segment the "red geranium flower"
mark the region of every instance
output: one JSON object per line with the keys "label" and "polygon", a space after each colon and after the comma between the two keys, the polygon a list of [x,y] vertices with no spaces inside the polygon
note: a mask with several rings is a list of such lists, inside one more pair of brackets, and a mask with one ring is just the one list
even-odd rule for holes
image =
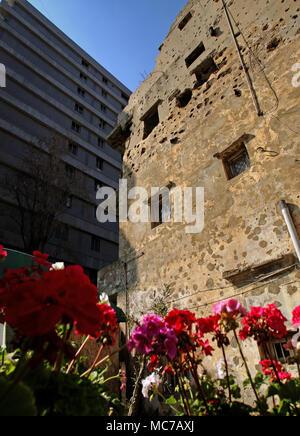
{"label": "red geranium flower", "polygon": [[184,331],[191,331],[193,325],[196,321],[195,315],[191,312],[187,310],[182,310],[174,309],[168,313],[164,320],[169,326],[170,327],[174,329],[177,335],[183,332]]}
{"label": "red geranium flower", "polygon": [[272,382],[277,381],[277,377],[274,370],[274,366],[276,368],[277,374],[279,378],[281,381],[291,379],[292,375],[291,374],[284,371],[284,369],[283,365],[279,362],[269,360],[265,360],[260,362],[264,375],[266,375],[270,376],[270,381]]}
{"label": "red geranium flower", "polygon": [[269,304],[266,308],[258,307],[252,307],[250,311],[241,321],[244,327],[239,333],[240,338],[244,340],[249,337],[252,337],[260,343],[265,342],[273,338],[281,338],[287,335],[287,330],[284,323],[285,323],[286,319],[282,314],[280,310],[278,310],[274,304]]}

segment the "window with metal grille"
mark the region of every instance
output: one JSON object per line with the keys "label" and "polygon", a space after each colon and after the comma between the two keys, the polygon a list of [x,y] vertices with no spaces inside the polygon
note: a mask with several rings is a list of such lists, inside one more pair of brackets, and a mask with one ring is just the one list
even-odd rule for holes
{"label": "window with metal grille", "polygon": [[230,147],[218,156],[218,157],[222,159],[226,175],[228,180],[232,179],[236,177],[245,171],[250,167],[250,158],[246,147],[243,142],[237,142]]}
{"label": "window with metal grille", "polygon": [[268,342],[267,346],[268,348],[260,346],[259,348],[260,356],[262,360],[268,359],[269,361],[271,355],[272,359],[285,365],[291,363],[289,358],[293,358],[293,352],[286,349],[285,347],[292,338],[295,333],[288,333],[287,337],[280,339],[274,339]]}

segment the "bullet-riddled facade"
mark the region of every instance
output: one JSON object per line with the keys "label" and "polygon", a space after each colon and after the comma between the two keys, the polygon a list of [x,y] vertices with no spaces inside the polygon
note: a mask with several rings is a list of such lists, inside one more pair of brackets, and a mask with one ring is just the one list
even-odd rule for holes
{"label": "bullet-riddled facade", "polygon": [[[150,196],[150,187],[204,187],[204,228],[200,233],[190,234],[185,232],[186,223],[174,223],[172,212],[170,221],[165,223],[120,223],[120,261],[100,271],[98,278],[100,289],[118,296],[118,304],[130,317],[139,318],[149,311],[166,284],[174,291],[167,301],[170,308],[188,309],[200,316],[209,315],[215,302],[232,297],[238,298],[247,307],[275,303],[291,322],[291,312],[299,303],[300,274],[297,255],[279,204],[281,199],[286,202],[299,237],[300,231],[300,168],[299,164],[300,104],[299,68],[300,56],[300,10],[298,2],[291,0],[254,0],[250,3],[243,0],[227,1],[227,16],[221,0],[199,1],[191,0],[180,13],[159,50],[155,68],[132,96],[109,139],[111,145],[124,153],[123,176],[128,182],[129,189],[135,186],[147,188]],[[245,342],[245,349],[253,371],[262,356],[255,342]],[[283,361],[286,357],[280,343],[274,343],[271,348],[275,357]],[[235,352],[231,355],[231,364],[243,373],[242,363]],[[214,362],[207,357],[206,366],[213,369]]]}

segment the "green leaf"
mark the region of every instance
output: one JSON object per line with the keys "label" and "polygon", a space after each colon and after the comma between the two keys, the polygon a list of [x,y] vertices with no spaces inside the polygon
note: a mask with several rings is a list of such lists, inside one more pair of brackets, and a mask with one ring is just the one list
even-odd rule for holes
{"label": "green leaf", "polygon": [[[0,416],[4,417],[17,416],[37,416],[37,410],[35,404],[35,399],[33,394],[29,387],[24,384],[20,382],[7,396],[5,400],[1,403],[0,412]],[[0,377],[0,392],[5,392],[7,388],[11,385],[11,381],[4,377]]]}
{"label": "green leaf", "polygon": [[169,405],[173,405],[177,404],[177,401],[174,396],[172,396],[166,400],[166,404]]}

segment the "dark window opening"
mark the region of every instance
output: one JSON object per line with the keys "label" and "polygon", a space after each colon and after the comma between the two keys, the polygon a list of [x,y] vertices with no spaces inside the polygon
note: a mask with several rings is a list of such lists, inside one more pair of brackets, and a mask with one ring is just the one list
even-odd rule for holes
{"label": "dark window opening", "polygon": [[91,250],[96,252],[100,252],[101,241],[99,237],[93,236],[91,238]]}
{"label": "dark window opening", "polygon": [[104,160],[100,158],[97,158],[96,161],[96,165],[97,169],[101,170],[101,171],[103,170]]}
{"label": "dark window opening", "polygon": [[235,147],[232,151],[228,151],[228,152],[224,154],[222,158],[227,177],[229,180],[239,175],[245,171],[250,167],[250,158],[247,150],[243,142],[237,147]]}
{"label": "dark window opening", "polygon": [[94,183],[95,190],[96,192],[104,186],[105,185],[101,182],[97,180],[95,180],[95,185]]}
{"label": "dark window opening", "polygon": [[84,97],[85,96],[85,92],[86,91],[82,90],[82,88],[78,87],[77,89],[78,95],[81,95],[79,96]]}
{"label": "dark window opening", "polygon": [[80,133],[81,129],[80,125],[73,121],[72,122],[72,126],[71,124],[72,131],[73,129],[76,133]]}
{"label": "dark window opening", "polygon": [[100,138],[98,138],[98,147],[103,148],[104,146],[104,140]]}
{"label": "dark window opening", "polygon": [[106,111],[106,105],[105,107],[102,103],[101,106],[101,110],[104,114]]}
{"label": "dark window opening", "polygon": [[201,86],[208,81],[211,75],[217,71],[218,71],[218,68],[214,61],[212,57],[210,57],[206,59],[192,72],[196,75],[197,83],[197,87]]}
{"label": "dark window opening", "polygon": [[78,145],[73,143],[69,143],[69,152],[73,154],[73,155],[77,155],[78,153]]}
{"label": "dark window opening", "polygon": [[89,65],[88,62],[86,62],[83,58],[81,62],[82,66],[83,66],[88,69]]}
{"label": "dark window opening", "polygon": [[154,106],[153,106],[151,110],[147,112],[147,114],[140,120],[144,121],[144,134],[143,139],[146,139],[154,129],[159,123],[158,103]]}
{"label": "dark window opening", "polygon": [[185,89],[183,92],[176,97],[176,103],[177,107],[182,108],[187,106],[187,105],[190,101],[192,97],[192,90],[190,89]]}
{"label": "dark window opening", "polygon": [[192,14],[190,11],[179,24],[178,27],[181,30],[185,29],[184,28],[191,19],[192,18]]}
{"label": "dark window opening", "polygon": [[104,84],[108,84],[108,79],[104,77],[103,76],[102,81]]}
{"label": "dark window opening", "polygon": [[55,232],[55,238],[62,241],[68,241],[69,237],[69,230],[68,226],[63,224],[60,224],[56,227]]}
{"label": "dark window opening", "polygon": [[65,167],[66,175],[69,177],[74,177],[75,173],[75,168],[68,164],[66,164]]}
{"label": "dark window opening", "polygon": [[78,103],[75,103],[74,110],[80,114],[83,114],[84,109],[83,109],[82,105],[81,107]]}
{"label": "dark window opening", "polygon": [[85,82],[87,82],[87,77],[82,73],[80,73],[80,79]]}
{"label": "dark window opening", "polygon": [[101,92],[103,97],[106,98],[107,98],[107,94],[108,95],[106,91],[105,91],[103,88]]}
{"label": "dark window opening", "polygon": [[289,332],[285,338],[280,339],[276,339],[269,341],[265,347],[261,346],[259,348],[260,356],[262,360],[269,359],[269,355],[274,360],[283,364],[284,365],[293,363],[292,361],[294,357],[292,352],[291,352],[285,348],[287,344],[293,337],[295,333]]}
{"label": "dark window opening", "polygon": [[127,102],[128,102],[129,98],[123,93],[121,95],[123,99]]}
{"label": "dark window opening", "polygon": [[205,47],[203,43],[201,42],[195,50],[187,57],[185,61],[186,63],[187,68],[189,68],[202,53],[205,52]]}

